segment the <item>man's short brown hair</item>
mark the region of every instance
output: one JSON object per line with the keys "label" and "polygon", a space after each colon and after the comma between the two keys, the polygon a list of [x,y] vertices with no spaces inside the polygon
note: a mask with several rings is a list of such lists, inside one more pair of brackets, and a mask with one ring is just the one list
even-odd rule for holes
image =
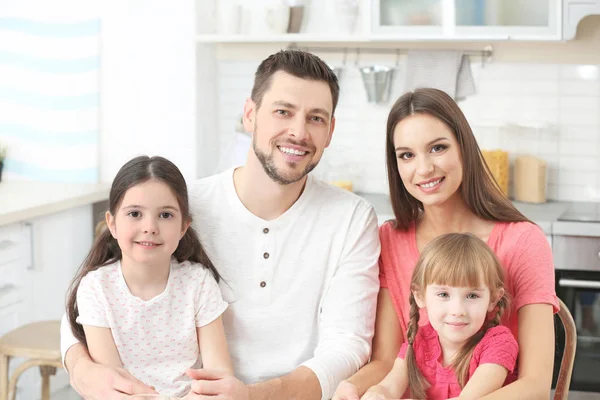
{"label": "man's short brown hair", "polygon": [[281,50],[262,61],[255,74],[254,85],[251,94],[252,100],[260,107],[265,92],[270,88],[272,77],[277,71],[282,71],[299,78],[310,80],[326,82],[329,85],[332,97],[332,116],[335,111],[339,97],[339,85],[337,77],[326,63],[321,59],[315,55],[308,52],[297,50]]}

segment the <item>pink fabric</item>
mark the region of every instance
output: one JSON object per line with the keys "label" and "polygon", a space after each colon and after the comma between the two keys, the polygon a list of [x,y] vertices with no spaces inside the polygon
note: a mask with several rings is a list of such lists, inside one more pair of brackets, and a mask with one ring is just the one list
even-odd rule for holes
{"label": "pink fabric", "polygon": [[[517,311],[524,305],[541,303],[552,304],[554,312],[558,312],[558,300],[555,293],[554,265],[550,246],[544,234],[537,225],[527,222],[506,223],[498,222],[493,228],[487,243],[502,263],[505,269],[506,288],[512,299],[511,311],[503,318],[502,324],[508,327],[518,339],[518,320]],[[408,231],[394,229],[390,222],[380,226],[381,253],[380,258],[380,286],[388,289],[401,325],[403,337],[406,338],[406,329],[409,318],[409,289],[411,276],[419,256],[416,241],[415,223],[411,224]],[[428,323],[427,316],[423,313],[420,319],[420,326]]]}
{"label": "pink fabric", "polygon": [[[459,396],[462,390],[454,371],[449,367],[443,367],[440,361],[442,354],[437,333],[429,323],[419,328],[413,346],[417,365],[421,373],[431,386],[427,390],[427,400],[446,399]],[[491,363],[500,365],[507,369],[509,373],[505,384],[511,383],[515,379],[510,375],[515,369],[518,352],[518,345],[510,330],[504,326],[497,326],[489,329],[474,349],[469,368],[469,378],[473,375],[479,365]],[[407,343],[403,343],[398,357],[405,358]]]}

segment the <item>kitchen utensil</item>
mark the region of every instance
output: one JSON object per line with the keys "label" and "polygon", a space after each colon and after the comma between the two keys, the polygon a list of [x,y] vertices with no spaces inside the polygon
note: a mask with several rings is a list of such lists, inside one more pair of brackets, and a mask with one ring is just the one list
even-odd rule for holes
{"label": "kitchen utensil", "polygon": [[298,33],[300,32],[304,15],[304,5],[298,5],[290,7],[289,23],[287,30],[288,33]]}
{"label": "kitchen utensil", "polygon": [[391,84],[394,76],[395,68],[391,67],[376,65],[363,67],[360,70],[365,89],[367,94],[368,102],[373,103],[385,103],[389,100],[389,96],[391,91]]}
{"label": "kitchen utensil", "polygon": [[243,9],[241,5],[237,5],[233,4],[235,5],[231,5],[225,9],[220,10],[219,15],[219,33],[227,35],[228,34],[237,34],[241,33],[242,23]]}
{"label": "kitchen utensil", "polygon": [[337,15],[336,19],[338,20],[343,30],[347,31],[348,33],[352,33],[355,31],[358,18],[359,10],[359,0],[336,0],[335,7]]}
{"label": "kitchen utensil", "polygon": [[271,7],[266,10],[266,22],[272,33],[285,33],[288,29],[291,14],[290,7],[284,5],[280,5]]}
{"label": "kitchen utensil", "polygon": [[547,165],[546,161],[537,157],[528,155],[516,157],[514,168],[514,194],[515,200],[524,202],[535,203],[542,203],[546,202],[546,185]]}

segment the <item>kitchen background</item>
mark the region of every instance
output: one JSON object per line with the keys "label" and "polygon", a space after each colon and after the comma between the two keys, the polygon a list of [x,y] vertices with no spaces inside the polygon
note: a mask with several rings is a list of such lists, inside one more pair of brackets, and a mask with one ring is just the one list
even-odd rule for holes
{"label": "kitchen background", "polygon": [[[236,0],[189,0],[167,5],[161,1],[130,1],[123,5],[106,4],[95,8],[74,7],[67,15],[59,6],[47,14],[32,6],[38,0],[25,0],[0,10],[1,92],[0,139],[10,145],[4,173],[5,179],[32,179],[109,182],[123,162],[138,153],[160,153],[175,160],[188,178],[204,177],[221,169],[229,162],[235,139],[235,126],[251,88],[253,74],[259,62],[267,55],[290,44],[260,24],[251,25],[251,17],[266,18],[260,10],[275,0],[259,0],[241,11],[246,17],[238,19],[239,29],[248,29],[244,40],[216,34],[225,24],[222,10],[230,10]],[[347,48],[347,54],[315,52],[333,66],[343,67],[336,131],[330,148],[316,172],[323,177],[343,174],[352,180],[356,191],[385,193],[384,141],[386,113],[405,87],[406,57],[393,55],[394,49],[448,49],[480,51],[489,43],[494,47],[492,59],[470,56],[476,92],[460,103],[483,149],[505,149],[511,158],[524,153],[540,156],[548,162],[548,199],[592,202],[600,197],[600,76],[600,15],[590,15],[568,29],[578,29],[573,40],[420,40],[395,41],[363,42],[369,1],[358,2],[359,14],[351,34],[346,10],[351,0],[332,0],[317,6],[306,5],[298,46],[310,47],[309,38],[314,38],[313,46]],[[396,67],[389,101],[382,104],[369,104],[358,68],[375,64]],[[389,47],[391,55],[356,54],[356,48]],[[40,20],[48,23],[44,25],[26,24]],[[535,0],[547,5],[557,1]]]}
{"label": "kitchen background", "polygon": [[[406,89],[410,49],[468,52],[476,92],[459,102],[483,149],[507,151],[512,164],[518,155],[529,154],[547,161],[547,203],[522,209],[525,214],[540,225],[553,245],[557,267],[557,281],[583,279],[585,286],[560,288],[559,294],[576,316],[581,341],[573,379],[578,391],[600,392],[598,376],[585,374],[600,368],[600,333],[588,323],[600,320],[600,266],[598,260],[600,224],[557,221],[562,214],[568,219],[582,218],[574,210],[587,210],[585,218],[600,220],[600,0],[256,0],[252,2],[233,0],[130,0],[123,2],[92,0],[19,0],[0,4],[0,144],[9,146],[0,187],[0,335],[26,323],[43,319],[59,319],[63,310],[63,295],[74,272],[91,244],[93,227],[108,195],[107,185],[125,161],[138,154],[160,154],[174,161],[188,180],[213,174],[241,160],[236,146],[249,140],[236,130],[258,63],[270,54],[291,44],[312,49],[333,67],[341,67],[341,93],[333,142],[315,173],[326,180],[351,180],[354,192],[381,194],[385,217],[389,217],[384,152],[385,123],[390,106]],[[389,100],[378,104],[369,103],[359,68],[373,65],[395,67]],[[39,392],[39,372],[30,370],[21,378],[17,400],[36,399]],[[589,317],[579,295],[592,293],[595,304]],[[67,385],[66,376],[60,372],[52,381],[53,391]],[[292,19],[290,6],[304,6],[301,20]],[[70,390],[55,392],[53,399],[77,398]],[[493,48],[491,57],[480,54],[489,44]],[[526,26],[502,26],[506,19]],[[376,49],[388,49],[386,54],[375,54]],[[299,33],[288,33],[294,23]]]}
{"label": "kitchen background", "polygon": [[[492,61],[483,63],[481,57],[471,56],[471,65],[477,93],[460,102],[483,150],[502,149],[508,151],[511,159],[520,154],[536,155],[548,162],[548,198],[557,200],[592,201],[600,199],[600,116],[600,16],[591,16],[580,23],[576,41],[555,43],[493,43],[494,55]],[[351,180],[356,191],[387,193],[384,159],[385,123],[391,104],[405,91],[406,56],[359,54],[357,67],[355,44],[328,44],[347,48],[346,63],[343,55],[321,51],[316,53],[333,66],[342,67],[340,101],[336,113],[337,121],[333,141],[317,171],[323,177],[343,175]],[[253,74],[260,61],[270,53],[277,50],[277,46],[267,42],[250,44],[229,43],[218,47],[215,66],[218,100],[216,108],[218,115],[217,128],[221,153],[231,151],[235,125],[252,86]],[[397,66],[389,102],[382,104],[368,103],[359,68],[373,64]],[[460,49],[483,50],[486,43],[403,42],[382,44],[390,48]],[[335,19],[319,20],[335,14],[308,11],[308,17],[319,21],[312,24],[307,21],[306,30],[329,27],[331,35],[337,35]],[[299,47],[311,48],[310,44],[298,43]],[[364,49],[374,45],[358,44]]]}

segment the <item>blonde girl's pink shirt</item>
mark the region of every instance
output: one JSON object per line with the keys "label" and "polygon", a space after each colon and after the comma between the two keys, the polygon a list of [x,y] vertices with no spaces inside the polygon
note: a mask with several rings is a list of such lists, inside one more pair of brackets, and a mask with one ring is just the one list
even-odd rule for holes
{"label": "blonde girl's pink shirt", "polygon": [[[431,325],[427,323],[418,330],[413,346],[416,362],[420,372],[430,385],[426,392],[427,400],[440,400],[458,397],[462,390],[454,371],[451,367],[444,367],[439,361],[442,356],[442,352],[437,333]],[[478,367],[483,364],[496,364],[505,368],[510,374],[515,370],[518,353],[518,345],[510,330],[504,326],[496,326],[489,329],[481,340],[474,348],[469,366],[469,378],[472,377]],[[408,343],[404,342],[397,357],[405,358]],[[506,385],[512,381],[509,376],[505,382]]]}
{"label": "blonde girl's pink shirt", "polygon": [[[538,226],[529,222],[498,222],[494,226],[487,243],[499,259],[505,270],[506,288],[512,299],[509,315],[503,319],[502,324],[508,327],[515,337],[518,338],[518,310],[525,305],[542,303],[553,305],[554,312],[558,312],[558,300],[555,293],[555,274],[551,248],[544,234]],[[406,330],[409,319],[409,297],[411,276],[419,256],[416,240],[415,224],[413,222],[407,231],[396,229],[388,222],[380,227],[381,252],[380,257],[380,286],[388,289],[400,322],[403,338],[406,338]],[[422,312],[419,325],[426,325],[428,321],[426,314]]]}

